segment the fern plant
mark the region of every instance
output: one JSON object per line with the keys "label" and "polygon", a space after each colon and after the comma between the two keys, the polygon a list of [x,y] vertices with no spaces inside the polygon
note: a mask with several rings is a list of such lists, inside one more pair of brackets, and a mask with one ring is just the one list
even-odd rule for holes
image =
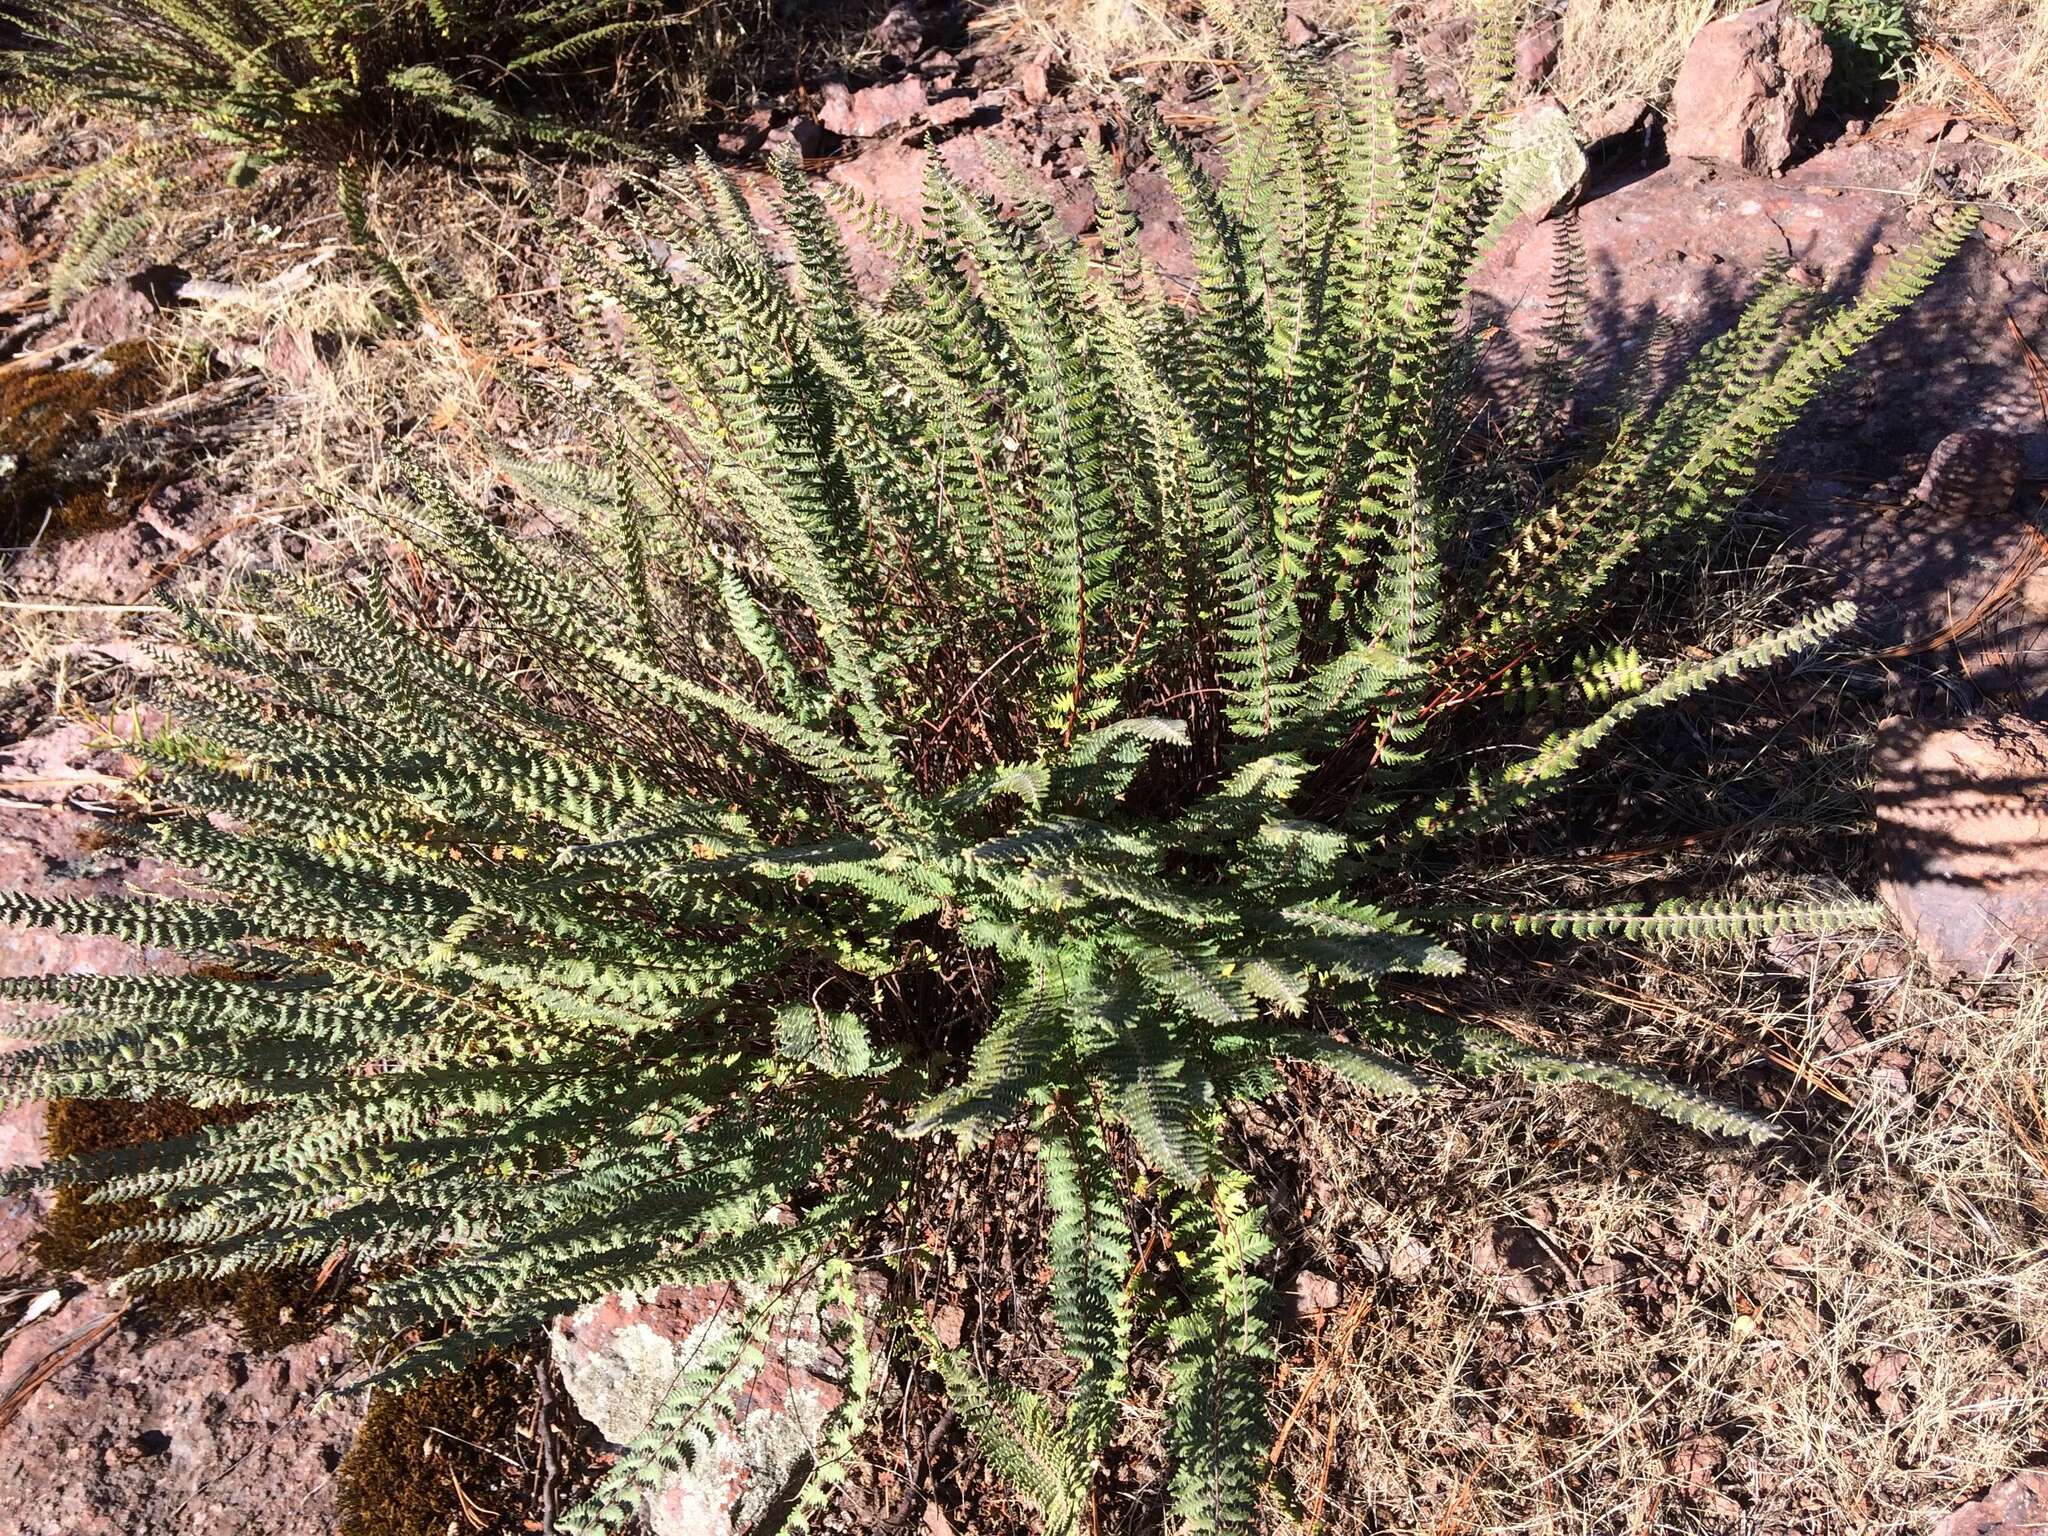
{"label": "fern plant", "polygon": [[[164,807],[144,841],[196,882],[192,899],[102,903],[0,896],[0,915],[210,958],[211,972],[5,982],[36,1048],[0,1059],[11,1095],[163,1096],[253,1108],[248,1118],[151,1154],[58,1164],[46,1176],[158,1204],[145,1234],[185,1248],[151,1272],[209,1274],[353,1253],[373,1280],[352,1327],[402,1386],[612,1289],[744,1279],[752,1325],[807,1294],[906,1193],[921,1142],[1028,1132],[1050,1197],[1051,1306],[1076,1367],[1061,1404],[941,1363],[977,1433],[1058,1531],[1088,1524],[1092,1461],[1116,1438],[1134,1350],[1166,1350],[1175,1521],[1190,1532],[1255,1524],[1269,1350],[1260,1209],[1230,1154],[1231,1106],[1263,1094],[1288,1059],[1402,1096],[1443,1067],[1596,1084],[1714,1134],[1768,1137],[1769,1122],[1624,1065],[1580,1059],[1422,1005],[1536,934],[1684,940],[1871,922],[1872,906],[1478,907],[1461,872],[1500,861],[1529,812],[1651,712],[1821,645],[1852,618],[1839,607],[1706,660],[1617,653],[1612,600],[1626,571],[1709,538],[1821,385],[1922,288],[1968,229],[1959,219],[1841,303],[1780,279],[1668,389],[1633,387],[1619,422],[1531,492],[1471,455],[1467,273],[1513,211],[1485,92],[1467,117],[1425,136],[1402,112],[1383,45],[1334,56],[1278,46],[1272,17],[1241,33],[1266,81],[1220,176],[1140,102],[1130,118],[1176,193],[1193,252],[1190,299],[1147,260],[1117,174],[1097,165],[1097,240],[1077,245],[1021,176],[1010,218],[933,166],[918,230],[782,166],[774,229],[708,164],[667,177],[644,231],[681,258],[680,280],[638,239],[606,249],[566,236],[591,292],[638,330],[634,365],[593,374],[581,395],[603,471],[503,459],[508,484],[570,525],[559,538],[513,537],[418,465],[403,526],[466,615],[452,639],[393,582],[282,582],[247,625],[188,611],[170,658],[181,728],[146,749]],[[621,1520],[719,1394],[686,1382],[577,1530]],[[1169,1217],[1176,1279],[1147,1278],[1131,1234],[1142,1201]],[[885,297],[857,291],[842,238],[848,223],[896,263]]]}
{"label": "fern plant", "polygon": [[150,120],[168,121],[241,149],[244,172],[276,159],[336,164],[420,151],[457,137],[496,143],[560,143],[587,148],[609,148],[609,139],[577,119],[552,115],[545,105],[580,75],[588,93],[591,71],[679,21],[648,0],[550,0],[504,7],[486,0],[29,0],[22,22],[26,42],[0,59],[29,98],[56,96]]}

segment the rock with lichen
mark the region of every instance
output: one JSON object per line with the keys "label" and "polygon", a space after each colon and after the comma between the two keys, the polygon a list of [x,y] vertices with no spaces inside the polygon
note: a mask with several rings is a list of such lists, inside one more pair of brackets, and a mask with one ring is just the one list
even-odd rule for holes
{"label": "rock with lichen", "polygon": [[[644,1516],[655,1536],[743,1536],[777,1508],[808,1472],[829,1423],[845,1401],[849,1362],[834,1336],[846,1323],[839,1306],[813,1294],[776,1309],[776,1320],[760,1335],[758,1353],[739,1369],[726,1410],[699,1426],[695,1443],[648,1498]],[[721,1353],[737,1330],[748,1328],[765,1291],[753,1285],[721,1284],[663,1288],[649,1294],[614,1293],[557,1320],[550,1337],[555,1362],[576,1408],[610,1441],[626,1445],[647,1429],[673,1386],[698,1360]]]}

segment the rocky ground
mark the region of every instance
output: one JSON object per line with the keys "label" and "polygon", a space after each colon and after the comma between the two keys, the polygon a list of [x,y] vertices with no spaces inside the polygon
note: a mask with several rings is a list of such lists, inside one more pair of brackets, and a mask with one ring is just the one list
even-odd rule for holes
{"label": "rocky ground", "polygon": [[[335,1530],[332,1474],[349,1447],[361,1406],[354,1397],[335,1394],[350,1363],[348,1347],[338,1334],[258,1357],[221,1323],[209,1323],[166,1337],[125,1325],[118,1304],[85,1289],[12,1334],[0,1354],[0,1380],[6,1395],[23,1399],[6,1430],[5,1454],[0,1456],[0,1524],[21,1536],[150,1536],[206,1529],[322,1536]],[[37,1289],[35,1299],[60,1296],[61,1290]]]}
{"label": "rocky ground", "polygon": [[[1912,942],[1765,957],[1756,980],[1709,996],[1698,977],[1634,977],[1605,1021],[1777,1074],[1808,1138],[1780,1161],[1712,1155],[1591,1107],[1469,1094],[1417,1122],[1295,1091],[1280,1108],[1307,1131],[1251,1138],[1283,1198],[1294,1278],[1279,1447],[1327,1529],[1577,1529],[1894,1532],[1982,1536],[2048,1521],[2048,1485],[2022,1465],[2048,1438],[2048,1289],[2039,1258],[2048,1198],[2039,998],[2008,972],[2048,935],[2041,799],[2048,775],[2048,547],[2039,523],[2048,447],[2048,300],[2013,223],[1994,213],[1932,295],[1824,400],[1758,501],[1779,566],[1856,597],[1865,612],[1850,734],[1895,715],[1876,755],[1877,829],[1858,874],[1882,884]],[[537,433],[437,330],[380,339],[318,209],[293,206],[289,179],[251,196],[221,189],[33,342],[60,362],[135,336],[201,345],[209,367],[183,420],[189,454],[114,525],[32,542],[5,572],[18,661],[0,711],[0,881],[41,894],[104,892],[165,879],[95,845],[94,828],[123,810],[121,742],[147,723],[132,707],[151,666],[135,611],[167,587],[227,602],[229,576],[268,566],[353,558],[377,539],[276,480],[280,467],[342,489],[375,480],[375,452],[342,446],[352,422],[460,441],[482,429]],[[1479,273],[1474,317],[1493,382],[1507,388],[1546,313],[1557,242],[1583,237],[1591,295],[1584,342],[1597,393],[1659,316],[1704,340],[1777,265],[1830,292],[1854,287],[1971,189],[1996,149],[1960,117],[1850,118],[1820,106],[1809,53],[1772,6],[1702,44],[1664,122],[1649,104],[1577,125],[1588,161],[1555,217],[1514,227]],[[39,1210],[17,1196],[1,1204],[0,1536],[219,1529],[271,1534],[333,1530],[331,1475],[360,1412],[338,1337],[258,1358],[218,1322],[175,1334],[143,1329],[98,1287],[35,1271],[22,1244]],[[898,7],[875,34],[872,74],[773,97],[708,136],[735,166],[794,142],[817,172],[914,219],[928,155],[993,191],[1009,159],[1048,186],[1069,227],[1085,233],[1084,143],[1114,141],[1112,105],[946,12]],[[864,1446],[852,1498],[867,1529],[1001,1530],[1015,1524],[931,1394],[904,1381]],[[935,1325],[978,1349],[1029,1354],[1029,1322],[991,1301],[1034,1252],[1036,1211],[983,1208],[986,1170],[952,1170],[959,1224],[909,1235],[949,1253]],[[688,1297],[570,1320],[555,1349],[576,1403],[608,1402],[631,1366],[717,1314],[718,1298]],[[109,944],[0,931],[0,974],[126,968],[144,960]],[[394,246],[501,215],[444,180],[410,223],[392,187],[381,205]],[[1169,272],[1185,270],[1184,242],[1161,180],[1139,169],[1133,186],[1148,246]],[[1461,44],[1448,5],[1402,12],[1432,81]],[[18,207],[7,265],[31,285],[61,209]],[[513,231],[493,289],[545,294],[560,277]],[[720,1464],[733,1500],[788,1465],[774,1436]],[[834,1392],[832,1370],[801,1362],[762,1385],[763,1407]],[[0,1167],[39,1157],[33,1114],[0,1126]],[[1523,93],[1542,111],[1547,42],[1531,34],[1520,51]],[[1198,130],[1215,121],[1205,97],[1169,82],[1172,115]],[[538,354],[550,345],[544,304],[505,312]],[[361,398],[399,370],[412,392],[380,418]],[[685,1520],[680,1489],[657,1530],[722,1530],[710,1513]],[[617,184],[581,171],[575,189],[601,215]],[[1113,1476],[1141,1492],[1160,1472],[1136,1455]]]}
{"label": "rocky ground", "polygon": [[[0,1328],[0,1529],[17,1536],[130,1536],[219,1528],[312,1536],[335,1529],[331,1474],[347,1449],[362,1406],[357,1398],[335,1392],[352,1358],[346,1340],[332,1333],[269,1356],[251,1351],[223,1321],[172,1330],[151,1326],[99,1286],[43,1272],[27,1248],[48,1199],[39,1195],[0,1195],[0,1294],[11,1325]],[[104,808],[120,777],[119,754],[93,746],[105,736],[98,725],[74,721],[0,751],[0,888],[66,895],[103,895],[150,887],[162,876],[93,847],[93,808]],[[0,929],[0,976],[57,972],[107,974],[171,961],[112,941]],[[18,1169],[41,1161],[40,1108],[9,1110],[0,1125],[0,1168]]]}

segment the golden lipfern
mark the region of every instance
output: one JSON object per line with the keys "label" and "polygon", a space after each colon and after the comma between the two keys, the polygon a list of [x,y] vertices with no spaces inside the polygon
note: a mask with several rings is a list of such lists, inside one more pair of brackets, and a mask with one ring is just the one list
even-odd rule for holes
{"label": "golden lipfern", "polygon": [[490,0],[28,0],[22,20],[27,43],[0,60],[16,78],[14,93],[32,99],[59,97],[191,130],[243,150],[245,168],[278,158],[337,164],[424,151],[458,140],[565,144],[600,150],[611,142],[581,117],[555,111],[573,80],[585,102],[605,87],[601,67],[681,21],[653,0],[554,0],[538,4],[497,4]]}
{"label": "golden lipfern", "polygon": [[[575,257],[591,290],[638,330],[637,360],[580,396],[608,468],[598,475],[505,459],[507,479],[587,533],[563,543],[510,536],[420,470],[404,526],[471,622],[454,644],[405,609],[396,586],[281,583],[253,626],[186,613],[175,734],[148,750],[165,807],[146,841],[204,885],[207,900],[101,904],[0,898],[12,920],[122,935],[216,961],[207,974],[9,982],[41,1044],[0,1066],[13,1095],[163,1095],[254,1112],[185,1143],[50,1170],[159,1207],[147,1234],[185,1249],[159,1271],[208,1273],[354,1253],[373,1280],[352,1325],[403,1383],[617,1288],[741,1280],[762,1312],[802,1295],[900,1199],[920,1140],[1030,1129],[1051,1197],[1052,1308],[1076,1364],[1067,1403],[975,1381],[943,1353],[968,1423],[1056,1529],[1091,1528],[1089,1466],[1118,1429],[1135,1331],[1134,1167],[1170,1218],[1179,1278],[1143,1310],[1165,1318],[1173,1522],[1191,1531],[1257,1527],[1269,1345],[1260,1211],[1230,1157],[1231,1106],[1267,1091],[1277,1059],[1307,1060],[1385,1093],[1419,1092],[1441,1065],[1603,1085],[1712,1133],[1769,1136],[1769,1123],[1636,1070],[1535,1048],[1400,1001],[1509,956],[1497,933],[1673,940],[1869,921],[1869,906],[1471,909],[1456,872],[1503,861],[1528,813],[1652,712],[1825,643],[1851,616],[1833,609],[1710,660],[1583,665],[1598,686],[1551,690],[1552,734],[1531,735],[1528,694],[1614,647],[1614,583],[1644,560],[1677,559],[1730,514],[1802,406],[1931,276],[1965,231],[1955,223],[1834,306],[1779,284],[1669,392],[1637,395],[1587,459],[1520,500],[1468,460],[1466,276],[1506,214],[1490,98],[1428,135],[1399,116],[1383,54],[1282,50],[1263,21],[1239,39],[1266,78],[1219,180],[1142,106],[1130,130],[1165,170],[1193,248],[1191,299],[1146,260],[1114,174],[1097,174],[1098,241],[1079,247],[1026,191],[1011,217],[933,168],[920,230],[816,190],[786,162],[774,231],[708,166],[668,178],[649,238]],[[897,266],[886,296],[859,293],[838,230],[851,218]],[[657,1434],[686,1438],[728,1378],[716,1360],[657,1417]],[[632,1447],[591,1523],[625,1516],[667,1450]]]}

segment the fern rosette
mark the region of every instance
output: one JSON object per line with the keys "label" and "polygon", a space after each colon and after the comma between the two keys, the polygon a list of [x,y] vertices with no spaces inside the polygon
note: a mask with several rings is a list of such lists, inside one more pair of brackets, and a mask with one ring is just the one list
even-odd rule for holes
{"label": "fern rosette", "polygon": [[[1470,464],[1466,277],[1516,209],[1496,154],[1496,96],[1427,139],[1405,125],[1383,51],[1280,50],[1258,26],[1241,37],[1266,79],[1220,179],[1142,106],[1132,115],[1175,192],[1191,243],[1192,302],[1146,257],[1115,173],[1098,165],[1096,237],[1080,245],[1021,177],[1012,218],[934,168],[919,229],[815,186],[785,161],[773,228],[709,165],[672,176],[644,240],[576,252],[591,292],[638,331],[637,366],[592,379],[605,474],[505,459],[507,480],[581,530],[574,538],[515,539],[419,471],[411,536],[467,615],[459,637],[412,614],[382,576],[356,591],[293,583],[246,629],[185,613],[180,732],[149,750],[167,806],[148,843],[209,887],[198,900],[93,905],[4,898],[7,916],[173,947],[217,962],[207,973],[13,982],[44,1044],[5,1060],[14,1094],[157,1096],[250,1107],[249,1118],[151,1153],[55,1168],[116,1198],[155,1197],[178,1273],[319,1260],[345,1245],[375,1278],[353,1329],[398,1349],[380,1380],[406,1382],[617,1288],[785,1278],[841,1259],[905,1191],[921,1143],[1029,1129],[1051,1201],[1052,1308],[1077,1368],[1064,1406],[975,1378],[941,1350],[964,1419],[1057,1530],[1086,1524],[1092,1461],[1115,1437],[1133,1348],[1135,1167],[1170,1213],[1181,1282],[1166,1304],[1176,1520],[1191,1531],[1256,1525],[1268,1343],[1259,1210],[1229,1155],[1230,1105],[1261,1095],[1288,1058],[1402,1095],[1445,1066],[1595,1083],[1718,1134],[1767,1136],[1768,1123],[1632,1069],[1548,1052],[1413,1003],[1489,953],[1496,932],[1668,939],[1862,923],[1869,906],[1489,909],[1450,902],[1442,872],[1498,849],[1518,818],[1646,712],[1821,645],[1852,618],[1837,608],[1704,661],[1611,667],[1576,695],[1583,717],[1531,742],[1513,700],[1602,625],[1623,571],[1713,531],[1824,379],[1920,291],[1967,230],[1959,220],[1838,306],[1780,280],[1669,389],[1642,389],[1582,461],[1508,502]],[[590,1520],[617,1518],[662,1458],[652,1444],[623,1457]],[[857,290],[842,238],[850,224],[896,268],[879,300]],[[657,1432],[676,1437],[696,1405],[678,1399]]]}
{"label": "fern rosette", "polygon": [[716,30],[724,18],[669,14],[644,0],[549,0],[521,7],[482,0],[28,0],[13,9],[19,37],[0,57],[14,79],[9,94],[36,106],[55,99],[161,120],[243,151],[234,173],[238,181],[272,160],[300,160],[329,166],[415,153],[461,139],[499,145],[557,144],[599,153],[619,147],[602,131],[534,109],[535,100],[569,95],[564,83],[591,70],[689,20]]}

